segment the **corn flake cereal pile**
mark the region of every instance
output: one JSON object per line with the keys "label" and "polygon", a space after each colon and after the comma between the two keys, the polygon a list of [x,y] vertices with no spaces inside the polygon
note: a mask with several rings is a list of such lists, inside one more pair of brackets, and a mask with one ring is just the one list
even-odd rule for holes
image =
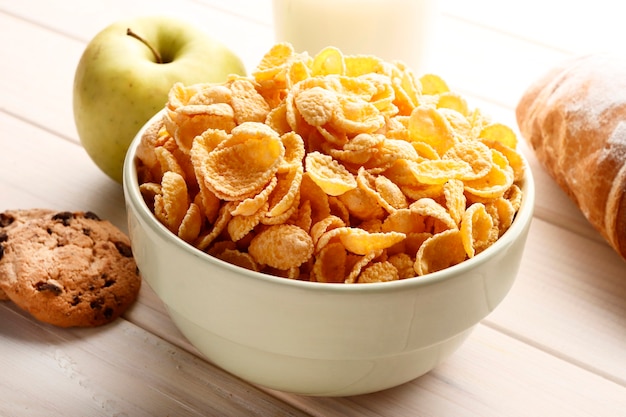
{"label": "corn flake cereal pile", "polygon": [[211,255],[241,267],[286,278],[333,283],[365,283],[397,280],[424,275],[459,263],[478,254],[496,241],[510,226],[523,198],[519,184],[525,174],[522,159],[515,150],[517,139],[511,128],[492,122],[477,109],[473,109],[438,76],[430,74],[418,78],[403,63],[383,61],[373,56],[346,56],[331,46],[314,56],[295,52],[290,44],[282,43],[272,46],[250,77],[232,76],[222,84],[173,85],[162,120],[148,127],[138,148],[138,168],[141,193],[158,220],[179,237]]}

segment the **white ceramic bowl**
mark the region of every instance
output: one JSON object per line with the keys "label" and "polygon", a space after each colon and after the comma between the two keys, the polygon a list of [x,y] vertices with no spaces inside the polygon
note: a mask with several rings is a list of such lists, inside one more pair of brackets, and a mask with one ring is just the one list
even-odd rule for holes
{"label": "white ceramic bowl", "polygon": [[136,150],[142,131],[130,146],[124,169],[124,187],[128,216],[129,233],[136,261],[145,280],[164,302],[173,321],[192,344],[212,362],[225,370],[250,382],[275,389],[307,395],[340,396],[368,393],[400,385],[428,372],[457,349],[469,335],[476,324],[493,310],[509,291],[517,274],[533,213],[534,199],[534,182],[529,168],[523,186],[524,196],[521,207],[510,229],[492,246],[473,258],[453,267],[423,277],[384,283],[360,284],[331,284],[296,281],[253,272],[218,260],[182,241],[158,222],[144,202],[139,190],[135,164]]}

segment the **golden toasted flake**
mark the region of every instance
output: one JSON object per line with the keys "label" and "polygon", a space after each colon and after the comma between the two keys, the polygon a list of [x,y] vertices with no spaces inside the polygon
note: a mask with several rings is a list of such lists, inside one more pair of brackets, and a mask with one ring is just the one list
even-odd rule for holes
{"label": "golden toasted flake", "polygon": [[279,183],[277,177],[272,177],[270,181],[263,190],[254,196],[246,199],[238,203],[231,213],[234,216],[249,216],[259,211],[264,205],[268,203],[271,194]]}
{"label": "golden toasted flake", "polygon": [[191,203],[182,221],[178,230],[178,236],[185,241],[190,243],[197,239],[201,231],[203,224],[203,219],[200,207],[196,203]]}
{"label": "golden toasted flake", "polygon": [[287,269],[299,266],[308,260],[313,254],[313,243],[309,234],[299,227],[292,225],[277,225],[269,227],[258,234],[253,238],[248,249],[250,254],[257,263],[280,269]]}
{"label": "golden toasted flake", "polygon": [[481,252],[492,244],[498,237],[498,229],[494,225],[492,218],[487,211],[485,207],[482,203],[474,203],[466,210],[463,216],[460,229],[463,246],[468,257],[471,258],[476,254]]}
{"label": "golden toasted flake", "polygon": [[423,142],[435,149],[438,155],[442,155],[456,143],[452,127],[447,119],[435,108],[431,106],[422,105],[417,107],[411,112],[408,125],[410,140],[414,142]]}
{"label": "golden toasted flake", "polygon": [[[349,272],[347,277],[343,282],[348,284],[356,282],[363,269],[382,254],[384,250],[380,250],[376,251],[373,251],[362,256],[352,255],[353,263],[352,267]],[[348,254],[347,263],[351,262],[350,261],[350,254]]]}
{"label": "golden toasted flake", "polygon": [[184,179],[181,175],[171,171],[164,173],[161,184],[163,203],[163,212],[164,218],[160,219],[173,233],[178,233],[178,230],[186,214],[190,204],[188,194],[187,186]]}
{"label": "golden toasted flake", "polygon": [[261,191],[276,173],[284,155],[284,148],[278,134],[262,123],[246,122],[235,128],[229,138],[223,141],[213,150],[208,153],[202,164],[202,176],[207,187],[221,199],[231,201],[241,200],[255,195]]}
{"label": "golden toasted flake", "polygon": [[342,75],[346,72],[346,66],[343,55],[339,49],[335,47],[330,46],[323,49],[314,56],[312,65],[311,66],[311,70],[312,76],[316,76],[333,74]]}
{"label": "golden toasted flake", "polygon": [[235,123],[239,125],[245,122],[265,122],[267,116],[270,111],[270,107],[265,100],[257,91],[254,84],[250,80],[241,78],[233,81],[230,87],[232,94],[231,104]]}
{"label": "golden toasted flake", "polygon": [[236,265],[249,270],[255,271],[259,271],[259,267],[252,257],[248,254],[235,249],[226,249],[214,256],[220,259],[231,264]]}
{"label": "golden toasted flake", "polygon": [[227,231],[232,241],[236,242],[242,239],[258,225],[267,212],[268,203],[266,202],[254,212],[247,215],[233,215],[227,225]]}
{"label": "golden toasted flake", "polygon": [[414,268],[418,275],[424,275],[445,269],[462,262],[466,259],[466,255],[461,236],[461,232],[457,229],[452,229],[436,234],[424,241],[417,253]]}
{"label": "golden toasted flake", "polygon": [[327,245],[317,254],[312,272],[315,281],[319,282],[336,283],[342,283],[345,279],[345,273],[347,258],[347,252],[341,243],[337,242]]}
{"label": "golden toasted flake", "polygon": [[460,223],[466,208],[466,204],[467,200],[464,194],[464,183],[460,180],[456,179],[452,179],[444,184],[443,189],[445,204],[452,219],[458,224]]}
{"label": "golden toasted flake", "polygon": [[388,282],[397,280],[400,278],[399,273],[394,264],[388,261],[383,261],[381,262],[376,262],[366,267],[358,277],[357,282],[360,283],[365,283]]}
{"label": "golden toasted flake", "polygon": [[345,167],[328,155],[315,151],[306,155],[305,160],[305,169],[309,174],[311,179],[327,194],[331,196],[337,196],[357,187],[356,179]]}

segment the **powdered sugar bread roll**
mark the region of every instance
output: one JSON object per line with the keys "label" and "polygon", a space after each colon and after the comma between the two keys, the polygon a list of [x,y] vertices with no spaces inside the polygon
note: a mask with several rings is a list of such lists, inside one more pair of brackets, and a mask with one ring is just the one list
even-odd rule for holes
{"label": "powdered sugar bread roll", "polygon": [[523,95],[516,108],[516,115],[521,134],[533,148],[539,161],[560,186],[575,202],[589,221],[621,256],[626,259],[626,56],[595,54],[574,58],[551,70],[532,84]]}

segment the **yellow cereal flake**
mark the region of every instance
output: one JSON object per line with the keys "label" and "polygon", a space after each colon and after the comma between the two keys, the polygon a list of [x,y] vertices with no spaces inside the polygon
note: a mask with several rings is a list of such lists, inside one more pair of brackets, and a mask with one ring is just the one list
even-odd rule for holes
{"label": "yellow cereal flake", "polygon": [[246,269],[254,271],[258,271],[259,267],[252,257],[248,253],[242,252],[236,249],[226,249],[213,256],[231,264],[239,266]]}
{"label": "yellow cereal flake", "polygon": [[[284,154],[284,148],[278,134],[268,129],[266,125],[252,122],[247,122],[233,129],[233,134],[210,152],[202,162],[203,176],[206,186],[216,195],[224,200],[232,201],[244,199],[254,195],[262,190],[276,172]],[[235,132],[239,129],[246,132]]]}
{"label": "yellow cereal flake", "polygon": [[452,159],[439,159],[435,160],[425,160],[417,163],[411,164],[411,170],[417,184],[426,185],[431,185],[444,184],[451,179],[462,179],[472,175],[473,171],[471,165],[465,161]]}
{"label": "yellow cereal flake", "polygon": [[439,76],[435,74],[424,74],[419,78],[422,88],[422,93],[428,95],[440,95],[446,93],[450,91],[448,86],[446,82]]}
{"label": "yellow cereal flake", "polygon": [[425,219],[427,223],[427,231],[431,231],[434,233],[439,233],[446,230],[457,228],[457,224],[447,209],[432,198],[421,198],[411,204],[409,208],[411,212]]}
{"label": "yellow cereal flake", "polygon": [[461,232],[457,229],[452,229],[434,235],[424,241],[417,253],[414,267],[418,275],[424,275],[442,270],[462,262],[466,259],[466,254],[461,236]]}
{"label": "yellow cereal flake", "polygon": [[405,279],[410,278],[416,276],[416,273],[414,269],[414,259],[408,254],[403,252],[392,255],[388,258],[388,262],[392,264],[395,268],[398,275],[398,279]]}
{"label": "yellow cereal flake", "polygon": [[383,74],[386,70],[386,63],[381,59],[372,55],[348,55],[344,56],[344,60],[346,68],[345,75],[352,77],[356,77],[369,74]]}
{"label": "yellow cereal flake", "polygon": [[298,267],[309,259],[313,252],[313,243],[310,235],[302,229],[296,226],[283,224],[272,226],[262,231],[251,240],[248,250],[250,254],[257,263],[280,269],[288,269],[294,267]]}
{"label": "yellow cereal flake", "polygon": [[377,200],[360,187],[348,191],[337,197],[344,205],[347,208],[351,215],[360,220],[384,218],[385,214],[385,210],[378,204]]}
{"label": "yellow cereal flake", "polygon": [[273,179],[277,179],[277,186],[270,196],[270,207],[267,216],[269,217],[273,217],[281,215],[294,206],[294,202],[298,199],[300,187],[303,176],[303,169],[302,165],[296,166],[294,165],[290,172],[279,174]]}
{"label": "yellow cereal flake", "polygon": [[368,283],[385,282],[394,281],[399,279],[399,273],[394,264],[388,261],[383,261],[381,262],[376,262],[370,265],[363,270],[358,277],[357,283]]}
{"label": "yellow cereal flake", "polygon": [[264,122],[270,110],[270,106],[257,91],[254,84],[249,80],[241,78],[234,80],[231,84],[232,97],[231,104],[233,111],[233,116],[237,125],[246,122]]}
{"label": "yellow cereal flake", "polygon": [[200,208],[196,203],[191,203],[183,219],[182,220],[178,230],[178,236],[185,241],[191,243],[197,239],[202,229],[203,223],[203,216]]}
{"label": "yellow cereal flake", "polygon": [[207,249],[219,236],[226,228],[232,217],[230,213],[234,203],[230,202],[221,206],[217,214],[217,218],[210,229],[200,235],[194,244],[198,249],[203,250]]}
{"label": "yellow cereal flake", "polygon": [[370,252],[380,250],[387,249],[405,238],[405,234],[397,232],[374,233],[370,233],[364,230],[357,228],[339,228],[343,232],[339,234],[339,238],[348,251],[358,255],[364,255]]}
{"label": "yellow cereal flake", "polygon": [[498,142],[507,147],[513,149],[515,149],[517,145],[517,137],[513,130],[509,127],[503,124],[499,123],[493,123],[483,128],[479,134],[479,138],[492,141]]}
{"label": "yellow cereal flake", "polygon": [[465,181],[478,179],[488,174],[491,168],[494,163],[492,159],[492,153],[489,147],[478,141],[464,141],[456,144],[445,153],[442,158],[444,160],[462,161],[467,163],[472,169],[459,174],[463,176],[457,178]]}
{"label": "yellow cereal flake", "polygon": [[270,196],[276,187],[278,183],[277,177],[272,177],[270,181],[261,192],[260,192],[253,197],[248,198],[241,201],[236,205],[230,215],[237,216],[239,215],[244,216],[249,216],[259,211],[259,209],[268,203]]}
{"label": "yellow cereal flake", "polygon": [[356,178],[345,167],[328,155],[315,151],[305,156],[305,169],[309,174],[311,179],[327,194],[331,196],[336,196],[341,195],[348,191],[357,187]]}
{"label": "yellow cereal flake", "polygon": [[295,168],[301,168],[306,152],[303,139],[300,135],[294,132],[287,132],[281,136],[281,140],[285,149],[284,157],[278,170],[279,173],[286,172],[291,172]]}
{"label": "yellow cereal flake", "polygon": [[333,92],[320,87],[314,87],[309,89],[305,89],[295,96],[294,101],[296,108],[304,120],[311,126],[323,126],[331,122],[335,116],[339,112],[340,104],[336,94]]}
{"label": "yellow cereal flake", "polygon": [[346,72],[346,66],[343,55],[340,50],[335,47],[330,46],[321,50],[314,58],[311,67],[312,76],[327,75],[333,74],[342,75]]}
{"label": "yellow cereal flake", "polygon": [[350,253],[347,258],[347,263],[350,263],[351,260],[353,264],[348,275],[343,282],[349,284],[357,282],[359,276],[364,268],[368,265],[375,259],[381,256],[383,252],[381,249],[377,251],[373,251],[362,256],[354,255],[350,256]]}
{"label": "yellow cereal flake", "polygon": [[474,203],[464,212],[460,229],[463,246],[468,257],[472,258],[475,254],[479,253],[491,245],[498,238],[498,229],[494,228],[494,224],[492,218],[487,211],[484,204],[480,203]]}
{"label": "yellow cereal flake", "polygon": [[415,142],[423,142],[431,147],[436,151],[438,155],[442,155],[456,143],[452,127],[447,119],[436,108],[426,105],[422,105],[417,107],[411,112],[408,124],[408,130],[410,141]]}
{"label": "yellow cereal flake", "polygon": [[316,244],[325,233],[331,230],[346,226],[346,223],[342,219],[338,217],[333,215],[329,215],[329,216],[319,221],[313,225],[310,230],[310,234],[313,240],[313,243]]}
{"label": "yellow cereal flake", "polygon": [[328,245],[323,248],[316,257],[313,269],[313,274],[314,280],[318,282],[337,283],[342,283],[345,279],[345,271],[347,259],[347,252],[341,243],[337,242]]}
{"label": "yellow cereal flake", "polygon": [[469,110],[467,100],[458,93],[450,91],[446,91],[438,94],[437,108],[444,108],[453,110],[464,116],[468,114]]}
{"label": "yellow cereal flake", "polygon": [[170,171],[164,173],[161,185],[162,193],[163,209],[161,221],[173,232],[178,233],[178,230],[187,212],[190,203],[189,200],[187,186],[185,180],[180,174]]}
{"label": "yellow cereal flake", "polygon": [[391,213],[399,209],[408,207],[408,202],[400,187],[384,176],[380,175],[375,176],[361,167],[358,172],[357,179],[357,183],[360,188],[371,197],[376,200],[378,204],[388,212]]}
{"label": "yellow cereal flake", "polygon": [[451,179],[444,184],[443,191],[446,207],[452,219],[458,224],[460,223],[466,208],[467,200],[464,194],[464,184],[461,180],[455,179]]}
{"label": "yellow cereal flake", "polygon": [[234,215],[228,223],[226,229],[232,241],[236,242],[242,239],[258,225],[267,212],[268,207],[268,203],[266,202],[254,212],[247,215]]}

